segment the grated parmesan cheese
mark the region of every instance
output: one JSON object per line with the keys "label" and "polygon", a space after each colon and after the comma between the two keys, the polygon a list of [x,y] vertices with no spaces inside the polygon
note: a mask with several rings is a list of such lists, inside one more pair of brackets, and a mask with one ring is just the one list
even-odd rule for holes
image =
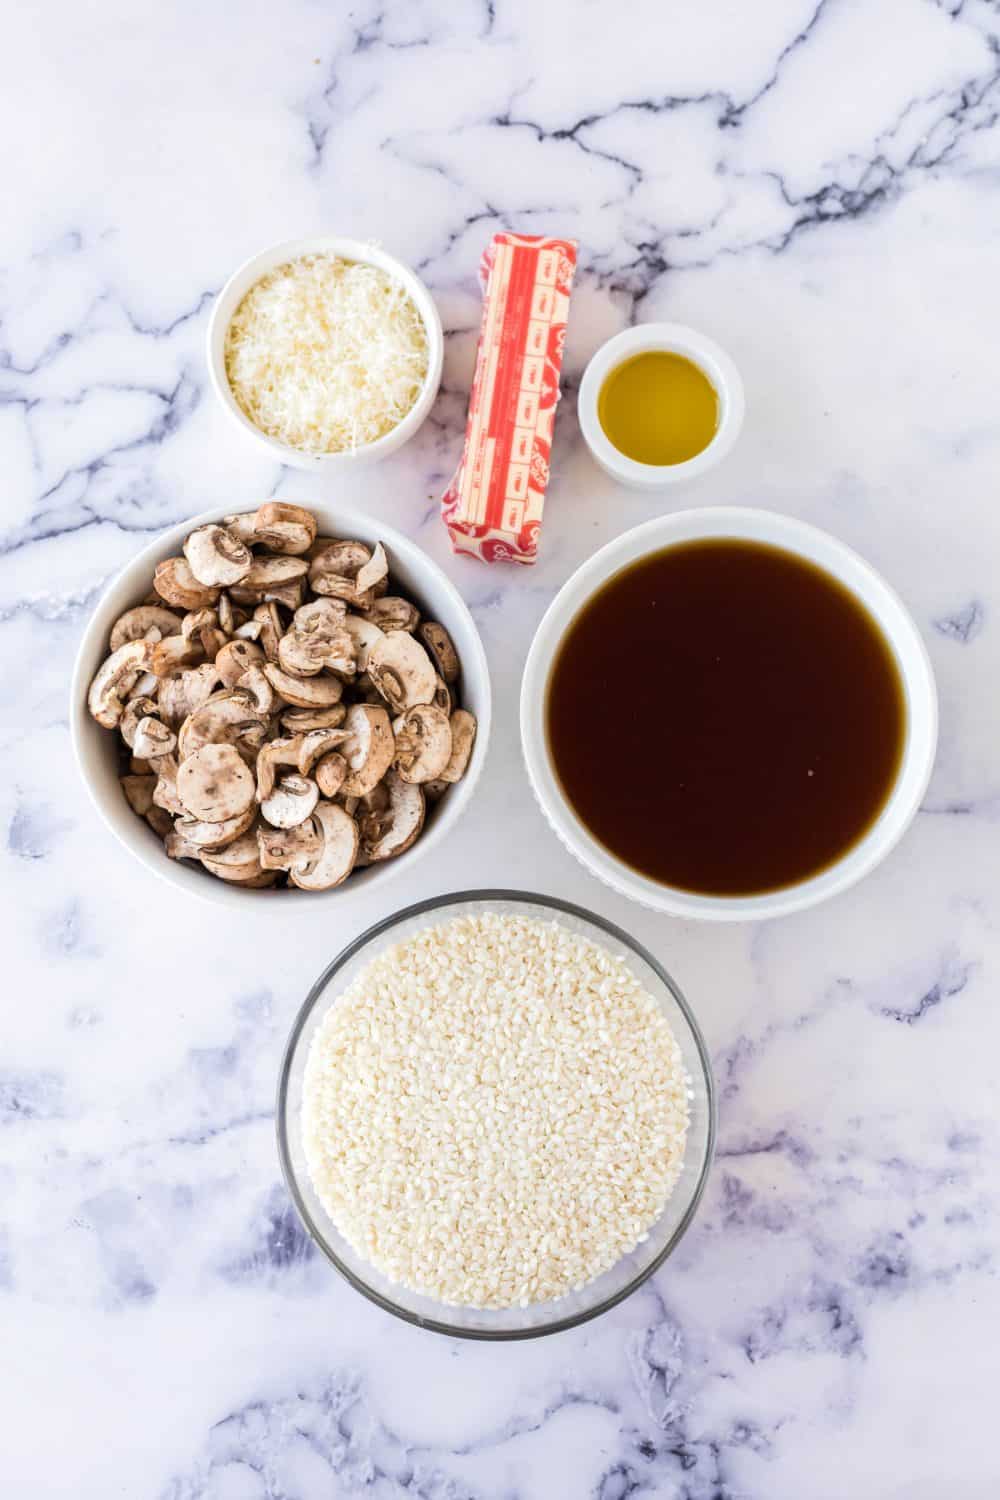
{"label": "grated parmesan cheese", "polygon": [[428,345],[425,325],[411,297],[397,280],[375,266],[323,254],[302,257],[281,266],[258,281],[243,298],[227,329],[224,363],[232,392],[242,411],[263,433],[291,447],[314,453],[353,452],[386,435],[409,413],[418,398],[428,367]]}

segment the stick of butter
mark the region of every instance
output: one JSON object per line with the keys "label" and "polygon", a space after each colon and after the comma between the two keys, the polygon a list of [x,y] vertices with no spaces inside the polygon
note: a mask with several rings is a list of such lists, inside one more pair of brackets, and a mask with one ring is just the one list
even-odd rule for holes
{"label": "stick of butter", "polygon": [[495,236],[483,254],[480,273],[484,288],[484,307],[463,454],[458,470],[442,501],[443,516],[455,551],[488,561],[535,562],[547,481],[571,286],[577,258],[577,242],[570,240],[503,233]]}

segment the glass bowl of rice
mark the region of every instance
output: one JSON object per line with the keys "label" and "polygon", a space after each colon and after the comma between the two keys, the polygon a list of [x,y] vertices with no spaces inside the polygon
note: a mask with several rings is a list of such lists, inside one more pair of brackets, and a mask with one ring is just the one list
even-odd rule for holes
{"label": "glass bowl of rice", "polygon": [[281,1067],[277,1106],[278,1147],[284,1176],[302,1223],[318,1247],[356,1290],[403,1320],[446,1335],[487,1340],[522,1339],[562,1331],[603,1313],[636,1290],[670,1255],[691,1223],[709,1174],[716,1132],[715,1090],[705,1041],[683,994],[658,961],[625,932],[582,908],[541,895],[489,890],[450,894],[418,903],[374,926],[348,946],[316,981],[293,1025]]}
{"label": "glass bowl of rice", "polygon": [[232,274],[215,300],[207,337],[207,359],[211,383],[223,407],[239,428],[281,464],[312,471],[351,468],[388,456],[414,435],[429,414],[440,387],[444,348],[441,319],[429,290],[411,269],[373,244],[338,236],[317,236],[279,243],[247,260]]}

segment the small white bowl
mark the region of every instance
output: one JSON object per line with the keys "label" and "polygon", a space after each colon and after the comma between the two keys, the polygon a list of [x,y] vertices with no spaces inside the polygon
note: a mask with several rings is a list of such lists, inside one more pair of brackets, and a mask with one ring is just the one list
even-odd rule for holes
{"label": "small white bowl", "polygon": [[[579,390],[578,417],[583,435],[595,460],[609,475],[624,485],[639,490],[656,490],[694,479],[719,463],[731,450],[742,428],[745,409],[743,382],[733,361],[718,345],[698,331],[680,324],[650,323],[626,329],[603,344],[588,362]],[[685,356],[702,370],[718,394],[719,422],[714,436],[706,448],[687,461],[671,465],[648,465],[629,458],[609,440],[598,415],[599,393],[609,373],[630,357],[652,350],[665,351]]]}
{"label": "small white bowl", "polygon": [[[784,915],[813,906],[847,889],[877,866],[901,838],[921,803],[933,766],[937,736],[937,696],[931,664],[920,633],[898,595],[859,555],[829,534],[781,514],[756,509],[720,508],[675,513],[634,528],[601,549],[566,582],[545,614],[532,643],[523,675],[520,710],[523,753],[535,795],[558,837],[589,871],[613,888],[644,906],[679,917],[721,921],[756,920]],[[769,544],[807,559],[846,586],[874,618],[892,649],[902,679],[907,713],[907,733],[899,774],[883,810],[869,832],[832,865],[815,877],[774,891],[747,897],[703,896],[663,884],[638,873],[596,840],[576,815],[564,795],[550,757],[546,727],[546,705],[551,668],[567,629],[582,607],[614,575],[637,560],[672,545],[712,537],[733,537]]]}
{"label": "small white bowl", "polygon": [[[429,414],[440,387],[443,363],[444,341],[440,315],[428,289],[412,270],[377,247],[357,240],[334,236],[316,236],[279,243],[246,260],[227,281],[215,301],[207,335],[207,360],[212,385],[223,407],[244,433],[250,434],[272,459],[285,465],[311,471],[328,471],[364,465],[393,453],[414,435]],[[240,302],[254,284],[274,269],[300,257],[327,253],[349,261],[373,265],[400,281],[417,307],[426,328],[428,347],[428,368],[418,400],[400,423],[384,436],[354,452],[314,454],[286,445],[267,435],[245,415],[233,395],[225,369],[225,343],[228,326]]]}
{"label": "small white bowl", "polygon": [[96,724],[86,705],[90,682],[107,653],[110,629],[118,617],[148,594],[156,563],[179,554],[188,532],[240,508],[233,504],[224,510],[210,510],[160,534],[134,557],[112,582],[89,620],[79,646],[71,685],[70,728],[76,761],[91,799],[110,830],[141,864],[179,890],[232,908],[304,913],[323,900],[333,902],[412,867],[439,845],[468,807],[485,762],[491,722],[491,686],[485,653],[470,611],[448,578],[411,540],[370,516],[344,509],[309,504],[322,535],[355,538],[369,544],[381,539],[388,551],[392,581],[420,607],[422,613],[446,626],[461,662],[460,703],[475,714],[479,728],[466,774],[428,814],[425,828],[411,849],[394,859],[357,870],[343,885],[322,893],[241,889],[189,864],[168,859],[159,836],[129,808],[119,783],[119,735]]}

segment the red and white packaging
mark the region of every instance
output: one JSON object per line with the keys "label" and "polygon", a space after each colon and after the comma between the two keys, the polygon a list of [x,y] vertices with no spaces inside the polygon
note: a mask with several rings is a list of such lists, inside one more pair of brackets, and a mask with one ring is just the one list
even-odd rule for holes
{"label": "red and white packaging", "polygon": [[535,562],[547,481],[571,288],[578,248],[573,240],[503,233],[495,236],[484,252],[479,273],[484,287],[484,306],[462,461],[442,502],[443,515],[455,551],[488,561]]}

